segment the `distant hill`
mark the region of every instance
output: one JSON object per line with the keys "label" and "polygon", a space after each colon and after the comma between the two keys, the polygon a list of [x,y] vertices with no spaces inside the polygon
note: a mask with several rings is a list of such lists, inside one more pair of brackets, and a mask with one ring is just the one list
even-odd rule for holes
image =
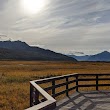
{"label": "distant hill", "polygon": [[94,55],[90,56],[88,59],[88,61],[110,61],[110,53],[108,51],[104,51],[104,52]]}
{"label": "distant hill", "polygon": [[34,47],[30,46],[24,42],[20,41],[0,41],[0,59],[4,59],[19,60],[31,60],[46,61],[78,61],[75,59],[59,53],[56,53],[50,50],[46,50],[38,47]]}
{"label": "distant hill", "polygon": [[69,56],[78,60],[79,61],[110,61],[110,52],[106,51],[93,55],[88,55],[82,56],[68,55]]}
{"label": "distant hill", "polygon": [[71,55],[67,55],[70,57],[77,59],[79,61],[87,61],[90,56],[89,55],[81,56]]}

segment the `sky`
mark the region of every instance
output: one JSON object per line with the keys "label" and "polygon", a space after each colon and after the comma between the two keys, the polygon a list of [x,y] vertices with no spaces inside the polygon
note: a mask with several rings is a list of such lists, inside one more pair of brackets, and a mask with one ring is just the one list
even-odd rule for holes
{"label": "sky", "polygon": [[105,50],[110,51],[110,0],[45,0],[45,5],[39,12],[35,13],[31,13],[27,10],[28,11],[24,10],[22,3],[23,0],[0,0],[0,40],[4,40],[8,39],[13,40],[19,40],[27,42],[29,45],[33,45],[38,46],[42,48],[49,49],[58,52],[67,54],[71,53],[86,54],[94,54]]}

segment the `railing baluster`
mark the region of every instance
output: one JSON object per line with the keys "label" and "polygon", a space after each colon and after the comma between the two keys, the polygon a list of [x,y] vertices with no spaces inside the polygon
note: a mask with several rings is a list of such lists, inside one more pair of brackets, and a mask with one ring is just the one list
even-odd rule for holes
{"label": "railing baluster", "polygon": [[76,90],[78,93],[78,73],[76,76]]}
{"label": "railing baluster", "polygon": [[98,74],[96,74],[96,89],[98,92]]}
{"label": "railing baluster", "polygon": [[40,103],[39,98],[39,93],[36,89],[35,92],[35,105],[39,104]]}
{"label": "railing baluster", "polygon": [[53,78],[52,83],[52,95],[54,99],[55,97],[55,80]]}
{"label": "railing baluster", "polygon": [[31,83],[30,84],[30,107],[34,106],[33,105],[33,87]]}
{"label": "railing baluster", "polygon": [[68,77],[66,77],[66,96],[68,96]]}

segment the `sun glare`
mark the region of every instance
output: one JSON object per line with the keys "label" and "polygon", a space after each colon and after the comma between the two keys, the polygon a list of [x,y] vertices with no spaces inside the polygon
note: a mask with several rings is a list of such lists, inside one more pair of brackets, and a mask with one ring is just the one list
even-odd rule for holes
{"label": "sun glare", "polygon": [[22,0],[22,3],[24,10],[26,13],[35,14],[41,11],[41,9],[42,11],[45,5],[45,1],[47,0]]}

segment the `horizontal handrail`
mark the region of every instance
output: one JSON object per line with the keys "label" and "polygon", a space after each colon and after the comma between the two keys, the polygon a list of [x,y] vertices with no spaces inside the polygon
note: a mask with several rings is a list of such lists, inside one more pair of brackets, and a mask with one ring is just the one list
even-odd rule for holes
{"label": "horizontal handrail", "polygon": [[[65,82],[60,84],[56,84],[54,87],[55,88],[60,88],[58,87],[65,86],[66,84],[70,84],[76,82],[76,80],[72,80],[72,81]],[[51,85],[50,87],[47,87],[43,89],[46,91],[48,91],[52,89],[53,87]]]}
{"label": "horizontal handrail", "polygon": [[80,76],[97,76],[95,75],[102,76],[110,76],[110,73],[104,73],[106,74],[99,73],[101,74],[97,73],[92,74],[88,73],[89,74],[85,73],[87,74],[84,73],[82,74],[77,74]]}
{"label": "horizontal handrail", "polygon": [[77,75],[79,74],[77,73],[73,73],[75,74],[71,74],[59,76],[48,78],[36,80],[33,81],[36,82],[38,84],[46,83],[50,82],[54,79],[55,80],[65,79],[67,76],[68,78],[73,76],[74,78],[76,74]]}

